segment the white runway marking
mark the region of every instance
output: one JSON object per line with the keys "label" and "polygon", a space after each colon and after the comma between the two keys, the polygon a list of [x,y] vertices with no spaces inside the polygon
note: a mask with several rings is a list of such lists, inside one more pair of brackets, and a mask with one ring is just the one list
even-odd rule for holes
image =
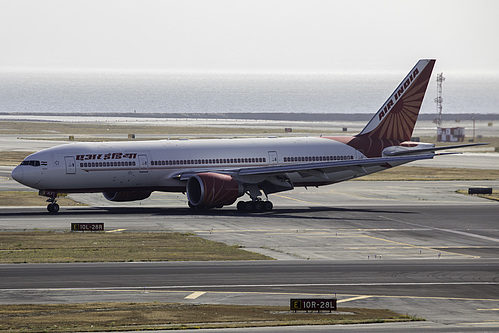
{"label": "white runway marking", "polygon": [[354,297],[341,300],[338,300],[337,303],[340,303],[352,301],[363,299],[365,299],[373,297],[374,296],[356,296],[358,297]]}
{"label": "white runway marking", "polygon": [[196,299],[201,296],[205,294],[207,292],[193,292],[193,293],[185,297],[185,299]]}

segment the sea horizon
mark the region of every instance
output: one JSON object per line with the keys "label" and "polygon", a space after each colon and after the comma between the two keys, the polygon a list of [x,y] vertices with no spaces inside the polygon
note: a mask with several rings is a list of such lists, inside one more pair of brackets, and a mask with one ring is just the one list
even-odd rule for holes
{"label": "sea horizon", "polygon": [[[0,71],[0,113],[103,113],[129,114],[138,113],[184,114],[189,113],[233,113],[237,114],[258,113],[353,114],[361,113],[374,114],[402,80],[405,74],[389,72],[380,73],[205,73],[126,72],[112,71]],[[499,114],[499,74],[444,74],[443,93],[443,114]],[[437,114],[435,100],[437,92],[436,72],[429,84],[420,114]]]}

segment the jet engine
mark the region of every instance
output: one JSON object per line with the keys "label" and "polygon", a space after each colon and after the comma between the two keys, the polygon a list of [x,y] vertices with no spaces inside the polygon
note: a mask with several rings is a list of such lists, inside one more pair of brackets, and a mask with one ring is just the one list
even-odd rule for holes
{"label": "jet engine", "polygon": [[236,199],[244,194],[243,186],[233,177],[229,175],[214,173],[200,173],[193,176],[188,179],[186,189],[189,202],[189,206],[196,208],[217,208],[234,203]]}
{"label": "jet engine", "polygon": [[130,201],[142,200],[147,198],[151,195],[152,191],[124,191],[122,192],[103,192],[104,197],[108,200],[111,201],[123,202]]}

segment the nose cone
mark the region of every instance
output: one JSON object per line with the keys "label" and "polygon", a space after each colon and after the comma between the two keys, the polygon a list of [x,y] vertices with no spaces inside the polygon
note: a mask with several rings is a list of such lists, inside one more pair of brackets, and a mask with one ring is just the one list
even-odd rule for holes
{"label": "nose cone", "polygon": [[18,166],[12,171],[11,175],[13,179],[20,183],[22,183],[23,179],[23,168],[22,168]]}

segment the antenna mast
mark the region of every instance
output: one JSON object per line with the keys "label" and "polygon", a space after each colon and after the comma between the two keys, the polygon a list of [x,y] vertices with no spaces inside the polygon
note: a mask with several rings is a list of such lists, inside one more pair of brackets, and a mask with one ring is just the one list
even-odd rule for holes
{"label": "antenna mast", "polygon": [[434,101],[435,101],[437,110],[437,117],[436,121],[437,127],[441,127],[442,123],[442,104],[443,100],[442,95],[442,84],[445,79],[443,76],[443,73],[439,73],[441,74],[437,74],[437,96]]}

